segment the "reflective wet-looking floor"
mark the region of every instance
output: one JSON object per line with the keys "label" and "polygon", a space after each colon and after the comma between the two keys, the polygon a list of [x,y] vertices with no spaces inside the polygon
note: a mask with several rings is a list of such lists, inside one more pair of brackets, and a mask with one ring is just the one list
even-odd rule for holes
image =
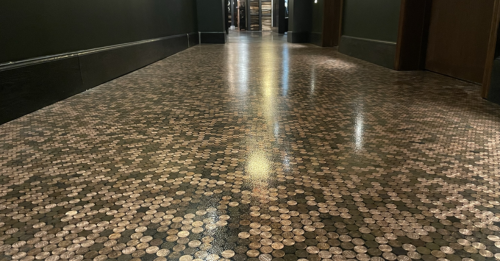
{"label": "reflective wet-looking floor", "polygon": [[272,260],[500,260],[500,107],[479,99],[479,86],[428,72],[396,72],[339,54],[335,49],[288,43],[278,34],[233,34],[226,45],[206,45],[194,47],[130,74],[11,122],[0,126],[0,260]]}

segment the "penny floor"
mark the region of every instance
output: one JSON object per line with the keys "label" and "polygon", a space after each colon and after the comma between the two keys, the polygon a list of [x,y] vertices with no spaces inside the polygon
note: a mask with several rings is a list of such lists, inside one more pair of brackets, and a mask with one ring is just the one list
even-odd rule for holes
{"label": "penny floor", "polygon": [[500,107],[480,99],[479,86],[429,72],[397,72],[340,54],[335,49],[286,43],[285,38],[276,34],[231,33],[228,44],[197,46],[90,90],[0,126],[0,260],[234,260],[238,261],[299,260],[426,260],[500,260]]}

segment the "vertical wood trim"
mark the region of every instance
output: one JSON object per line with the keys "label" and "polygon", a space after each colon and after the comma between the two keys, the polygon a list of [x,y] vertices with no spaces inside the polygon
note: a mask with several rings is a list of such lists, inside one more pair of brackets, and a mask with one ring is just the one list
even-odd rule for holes
{"label": "vertical wood trim", "polygon": [[489,41],[485,67],[483,79],[482,90],[482,97],[487,98],[489,90],[491,83],[491,76],[494,59],[495,52],[497,39],[497,33],[500,20],[500,0],[495,0],[494,5],[493,12],[492,24],[491,24]]}
{"label": "vertical wood trim", "polygon": [[322,32],[322,40],[321,38],[322,47],[330,47],[331,37],[332,32],[330,31],[334,28],[329,27],[329,22],[331,22],[333,18],[331,14],[329,11],[329,7],[330,1],[327,1],[323,2],[323,16],[322,27],[323,25]]}
{"label": "vertical wood trim", "polygon": [[422,70],[425,68],[426,48],[427,50],[429,27],[430,23],[431,3],[432,0],[401,0],[400,16],[398,28],[398,33],[396,45],[396,51],[394,61],[394,69],[399,71],[408,70]]}
{"label": "vertical wood trim", "polygon": [[324,17],[323,21],[322,46],[325,47],[331,47],[338,46],[340,30],[340,16],[341,10],[339,10],[340,6],[340,0],[324,0],[324,11],[323,15]]}
{"label": "vertical wood trim", "polygon": [[418,68],[419,66],[419,70],[425,70],[425,67],[426,61],[429,36],[430,27],[431,21],[432,9],[432,5],[434,0],[425,0],[423,22],[422,34],[421,47],[420,52],[421,50],[419,62]]}
{"label": "vertical wood trim", "polygon": [[401,58],[402,44],[404,31],[405,17],[406,11],[405,13],[406,7],[406,1],[408,0],[401,0],[400,13],[399,23],[398,30],[398,37],[396,45],[396,51],[395,60],[394,64],[395,70],[401,70]]}
{"label": "vertical wood trim", "polygon": [[334,25],[336,30],[336,34],[333,39],[333,46],[339,46],[341,34],[342,32],[342,17],[343,9],[342,0],[335,0],[332,9],[333,7],[333,14],[335,18]]}
{"label": "vertical wood trim", "polygon": [[338,0],[340,1],[339,24],[339,30],[338,41],[339,39],[338,45],[340,45],[340,40],[343,33],[343,23],[344,5],[344,0]]}

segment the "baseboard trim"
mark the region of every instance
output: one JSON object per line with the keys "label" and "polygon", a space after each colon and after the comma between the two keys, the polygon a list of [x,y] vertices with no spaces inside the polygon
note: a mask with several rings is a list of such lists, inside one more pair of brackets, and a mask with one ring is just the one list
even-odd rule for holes
{"label": "baseboard trim", "polygon": [[500,61],[499,59],[495,59],[493,63],[493,67],[491,75],[491,80],[490,87],[488,91],[487,100],[488,100],[495,103],[500,104]]}
{"label": "baseboard trim", "polygon": [[323,46],[322,40],[323,42],[323,34],[319,32],[311,32],[310,35],[310,43],[321,47]]}
{"label": "baseboard trim", "polygon": [[[131,46],[144,44],[159,41],[186,36],[186,34],[180,34],[171,36],[157,38],[144,40],[125,43],[95,48],[70,52],[44,56],[27,59],[23,60],[0,63],[0,71],[3,71],[17,68],[27,66],[48,62],[51,62],[56,60],[69,58],[75,56],[108,50]],[[189,33],[188,36],[199,35],[196,33]],[[197,44],[193,44],[193,46]]]}
{"label": "baseboard trim", "polygon": [[200,42],[199,33],[197,32],[192,32],[194,33],[189,33],[188,36],[188,47],[192,47],[199,44]]}
{"label": "baseboard trim", "polygon": [[310,32],[298,32],[288,31],[287,36],[287,42],[292,43],[310,43]]}
{"label": "baseboard trim", "polygon": [[190,33],[103,47],[18,61],[0,64],[0,125],[67,98],[121,76],[198,44],[198,33]]}
{"label": "baseboard trim", "polygon": [[341,38],[339,46],[339,52],[350,56],[370,62],[390,69],[395,69],[396,43],[355,37],[347,36],[343,35]]}
{"label": "baseboard trim", "polygon": [[225,44],[226,42],[226,33],[224,32],[200,32],[200,41],[203,45],[203,43],[210,44]]}
{"label": "baseboard trim", "polygon": [[167,38],[156,41],[147,42],[137,45],[133,45],[105,50],[89,53],[80,54],[79,56],[83,86],[85,89],[89,89],[138,69],[188,48],[188,35],[184,34],[176,37]]}

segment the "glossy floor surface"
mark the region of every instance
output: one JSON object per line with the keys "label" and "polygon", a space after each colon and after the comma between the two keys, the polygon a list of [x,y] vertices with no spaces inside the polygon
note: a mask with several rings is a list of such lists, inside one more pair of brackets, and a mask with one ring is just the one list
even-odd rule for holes
{"label": "glossy floor surface", "polygon": [[285,38],[276,34],[233,33],[228,44],[196,46],[130,74],[11,122],[0,126],[0,260],[261,260],[491,260],[500,259],[500,107],[479,98],[479,86],[428,72],[396,72],[340,54],[335,49],[286,43]]}

